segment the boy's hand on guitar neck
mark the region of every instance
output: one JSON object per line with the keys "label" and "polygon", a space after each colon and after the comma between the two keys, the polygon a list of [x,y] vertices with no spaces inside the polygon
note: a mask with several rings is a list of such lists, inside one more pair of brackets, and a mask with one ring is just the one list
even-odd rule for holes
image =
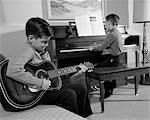
{"label": "boy's hand on guitar neck", "polygon": [[44,90],[45,90],[49,89],[51,85],[51,81],[46,79],[43,79],[42,88]]}
{"label": "boy's hand on guitar neck", "polygon": [[86,71],[87,70],[89,69],[83,64],[79,64],[79,66],[77,66],[81,69],[78,71],[79,74]]}

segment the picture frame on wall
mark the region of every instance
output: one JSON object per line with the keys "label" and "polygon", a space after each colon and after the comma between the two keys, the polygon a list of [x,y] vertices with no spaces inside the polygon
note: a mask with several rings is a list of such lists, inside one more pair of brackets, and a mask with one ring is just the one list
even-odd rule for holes
{"label": "picture frame on wall", "polygon": [[105,7],[104,2],[106,0],[47,0],[47,7],[48,19],[51,20],[74,20],[75,16],[87,15],[91,16],[96,15],[100,15],[104,18],[105,11]]}

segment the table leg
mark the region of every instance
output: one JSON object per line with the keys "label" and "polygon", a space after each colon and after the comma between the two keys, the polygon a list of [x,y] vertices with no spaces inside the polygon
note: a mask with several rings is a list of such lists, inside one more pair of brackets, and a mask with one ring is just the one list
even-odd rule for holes
{"label": "table leg", "polygon": [[90,100],[90,78],[86,72],[86,84],[88,93],[88,97]]}
{"label": "table leg", "polygon": [[105,112],[104,111],[104,92],[105,94],[104,89],[104,81],[99,81],[100,89],[100,99],[99,97],[101,104],[101,113]]}
{"label": "table leg", "polygon": [[134,77],[135,87],[135,95],[138,95],[138,91],[139,81],[139,77],[137,76]]}

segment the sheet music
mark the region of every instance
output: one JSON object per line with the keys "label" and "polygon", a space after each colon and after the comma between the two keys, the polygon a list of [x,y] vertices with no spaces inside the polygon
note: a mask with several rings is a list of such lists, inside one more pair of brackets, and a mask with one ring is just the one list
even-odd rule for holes
{"label": "sheet music", "polygon": [[102,17],[98,16],[97,16],[90,17],[90,20],[92,32],[93,35],[105,35],[104,24],[103,25]]}
{"label": "sheet music", "polygon": [[77,28],[78,36],[91,36],[92,35],[92,31],[90,21],[90,19],[88,15],[85,15],[81,16],[76,16],[75,19],[76,26]]}
{"label": "sheet music", "polygon": [[101,35],[105,35],[104,25],[103,23],[102,16],[98,15],[100,16],[93,15],[95,16],[91,16],[91,17],[87,15],[82,15],[84,16],[77,16],[75,17],[75,21],[77,29],[78,35],[81,36],[86,36]]}

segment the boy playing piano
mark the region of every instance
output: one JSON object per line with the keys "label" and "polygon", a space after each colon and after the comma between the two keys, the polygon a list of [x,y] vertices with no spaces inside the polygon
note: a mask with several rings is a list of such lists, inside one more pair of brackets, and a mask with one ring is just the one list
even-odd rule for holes
{"label": "boy playing piano", "polygon": [[[102,59],[101,57],[100,64],[99,63],[98,67],[114,66],[118,66],[116,65],[120,64],[119,57],[121,54],[121,48],[122,44],[121,43],[122,39],[122,35],[120,31],[118,31],[117,27],[119,20],[119,16],[118,16],[115,14],[110,14],[106,16],[105,26],[106,32],[106,37],[103,44],[93,44],[87,48],[91,51],[103,51],[105,49],[109,50],[109,53],[111,54],[106,55],[102,55]],[[108,81],[104,83],[105,91],[105,97],[109,97],[112,94],[113,90],[113,89],[116,85],[115,81],[109,82],[111,81]]]}

